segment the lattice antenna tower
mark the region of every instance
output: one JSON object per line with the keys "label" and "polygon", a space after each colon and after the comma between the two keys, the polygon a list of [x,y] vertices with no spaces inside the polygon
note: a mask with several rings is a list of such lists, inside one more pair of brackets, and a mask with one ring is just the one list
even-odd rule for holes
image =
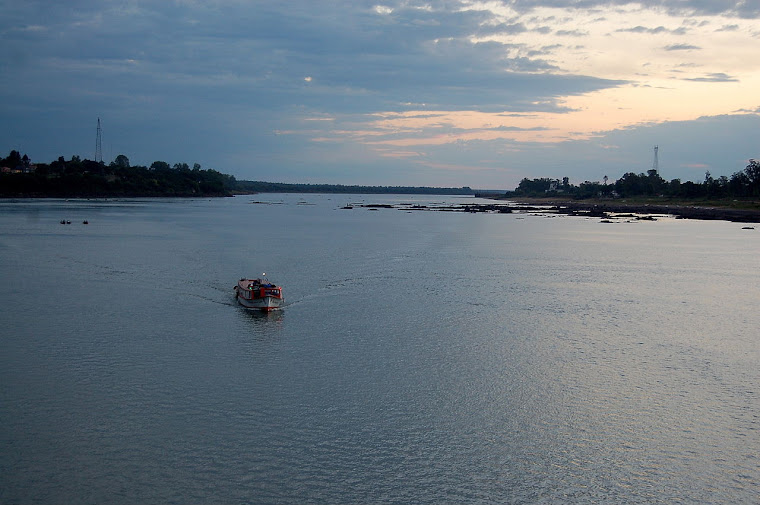
{"label": "lattice antenna tower", "polygon": [[654,158],[652,168],[656,173],[659,173],[658,151],[658,145],[654,145]]}
{"label": "lattice antenna tower", "polygon": [[102,163],[103,160],[102,155],[102,133],[100,120],[98,117],[97,122],[96,142],[95,153],[95,162]]}

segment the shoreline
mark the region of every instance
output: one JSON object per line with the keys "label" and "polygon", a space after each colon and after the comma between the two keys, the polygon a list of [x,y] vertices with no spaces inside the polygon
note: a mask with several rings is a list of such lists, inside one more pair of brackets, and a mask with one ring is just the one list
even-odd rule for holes
{"label": "shoreline", "polygon": [[[494,204],[474,203],[463,203],[451,205],[389,204],[347,204],[343,209],[362,207],[378,210],[378,208],[393,208],[409,211],[421,210],[480,213],[545,213],[598,218],[606,220],[629,217],[639,220],[655,220],[654,216],[661,215],[673,216],[678,219],[713,220],[720,220],[732,222],[760,224],[760,202],[750,201],[739,201],[752,208],[739,208],[727,206],[711,205],[707,202],[703,205],[691,205],[683,201],[672,203],[655,203],[638,201],[614,200],[576,200],[552,197],[512,197],[498,196],[488,197],[480,195],[482,199],[492,200]],[[259,194],[260,193],[247,193],[204,195],[163,195],[137,196],[137,195],[73,197],[34,196],[16,197],[0,197],[0,202],[7,202],[11,203],[15,200],[37,200],[42,199],[65,200],[114,200],[139,198],[154,199],[175,198],[179,199],[208,198],[221,198]]]}
{"label": "shoreline", "polygon": [[522,197],[508,198],[502,197],[498,200],[513,202],[522,208],[529,207],[541,208],[564,214],[574,214],[581,213],[595,217],[609,217],[609,214],[627,213],[647,215],[661,214],[674,216],[681,219],[716,220],[724,220],[733,222],[754,223],[760,223],[760,209],[752,209],[712,206],[708,205],[702,206],[679,203],[665,203],[661,204],[638,202],[614,201],[581,201],[552,198],[543,199]]}

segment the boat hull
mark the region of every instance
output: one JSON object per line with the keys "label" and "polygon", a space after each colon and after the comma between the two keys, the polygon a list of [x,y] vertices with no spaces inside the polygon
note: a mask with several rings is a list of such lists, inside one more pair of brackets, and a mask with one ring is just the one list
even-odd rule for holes
{"label": "boat hull", "polygon": [[248,309],[259,310],[266,312],[279,309],[284,305],[284,299],[282,295],[282,288],[278,286],[261,279],[248,279],[242,278],[234,288],[235,294],[239,304]]}
{"label": "boat hull", "polygon": [[273,297],[266,297],[250,300],[244,298],[240,296],[237,296],[238,303],[244,307],[249,309],[253,309],[265,311],[270,311],[278,309],[282,307],[284,300]]}

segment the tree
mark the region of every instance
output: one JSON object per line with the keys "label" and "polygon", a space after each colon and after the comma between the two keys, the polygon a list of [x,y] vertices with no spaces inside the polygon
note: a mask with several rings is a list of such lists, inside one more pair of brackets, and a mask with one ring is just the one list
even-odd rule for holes
{"label": "tree", "polygon": [[747,174],[743,171],[739,172],[735,172],[730,178],[729,183],[730,194],[734,196],[748,196],[750,193],[751,182]]}
{"label": "tree", "polygon": [[676,178],[671,180],[668,184],[668,193],[671,195],[680,195],[682,182],[679,178]]}
{"label": "tree", "polygon": [[755,196],[760,195],[760,162],[753,159],[750,159],[748,164],[744,171],[745,174],[749,183],[749,188],[750,194]]}
{"label": "tree", "polygon": [[8,167],[15,168],[20,165],[21,161],[21,157],[19,152],[15,150],[11,150],[9,154],[5,161]]}
{"label": "tree", "polygon": [[531,180],[527,178],[523,178],[516,189],[515,192],[522,195],[533,196],[545,194],[551,187],[552,183],[556,183],[556,180],[547,178],[535,179]]}
{"label": "tree", "polygon": [[170,165],[166,162],[162,161],[155,161],[151,164],[150,169],[155,170],[162,171],[160,170],[167,171],[171,169]]}
{"label": "tree", "polygon": [[647,173],[647,194],[654,195],[663,193],[661,192],[667,183],[663,180],[655,169],[650,169]]}
{"label": "tree", "polygon": [[703,185],[705,194],[710,197],[724,197],[728,187],[728,179],[724,176],[719,177],[718,179],[714,179],[709,171],[706,171]]}
{"label": "tree", "polygon": [[643,173],[641,176],[631,172],[625,174],[616,181],[615,186],[615,190],[622,196],[630,196],[644,194],[645,192],[645,185],[642,180],[643,178]]}
{"label": "tree", "polygon": [[680,196],[688,198],[694,198],[698,197],[702,195],[702,186],[691,181],[687,181],[682,183],[680,187]]}
{"label": "tree", "polygon": [[130,163],[128,157],[122,154],[119,154],[112,163],[111,165],[120,168],[128,168],[130,167]]}
{"label": "tree", "polygon": [[585,181],[580,184],[574,192],[575,197],[583,199],[596,197],[604,193],[604,187],[600,186],[598,182]]}

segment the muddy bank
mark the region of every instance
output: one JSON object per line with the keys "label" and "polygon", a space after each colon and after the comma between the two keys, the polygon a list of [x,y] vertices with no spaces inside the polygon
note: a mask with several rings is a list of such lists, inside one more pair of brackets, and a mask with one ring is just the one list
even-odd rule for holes
{"label": "muddy bank", "polygon": [[453,205],[385,204],[355,204],[347,205],[342,209],[365,208],[372,210],[387,208],[408,211],[430,211],[508,214],[512,213],[529,214],[555,214],[599,218],[606,221],[625,219],[630,220],[656,220],[658,216],[674,216],[681,219],[722,220],[745,223],[760,223],[760,211],[756,210],[672,205],[659,205],[622,203],[597,203],[566,201],[559,202],[538,200],[522,201],[503,200],[496,203],[486,204],[466,203]]}
{"label": "muddy bank", "polygon": [[563,214],[580,215],[580,214],[604,218],[625,213],[641,216],[668,215],[683,219],[716,220],[724,220],[733,222],[756,223],[760,222],[760,212],[759,210],[673,205],[663,205],[620,203],[595,203],[573,202],[547,202],[539,208],[551,209],[555,212]]}

